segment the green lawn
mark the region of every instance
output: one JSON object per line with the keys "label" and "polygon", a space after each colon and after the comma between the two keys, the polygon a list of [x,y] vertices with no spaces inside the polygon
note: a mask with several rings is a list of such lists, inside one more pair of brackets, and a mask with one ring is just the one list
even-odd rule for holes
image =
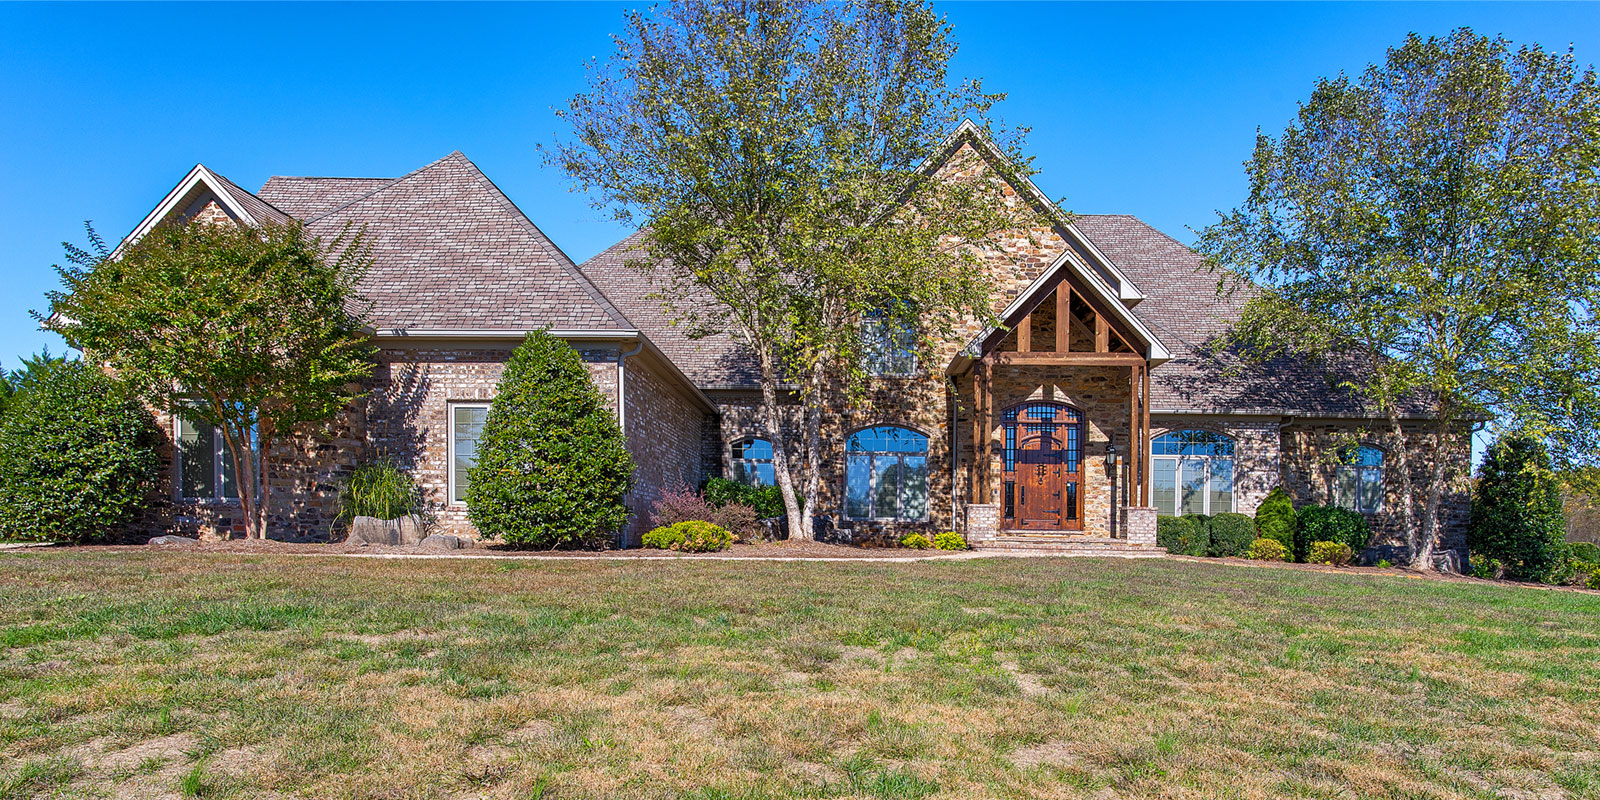
{"label": "green lawn", "polygon": [[56,550],[0,556],[0,798],[153,796],[369,798],[770,797],[1259,797],[1600,798],[1600,596],[1521,588],[1168,561],[1017,559],[911,563],[407,561]]}

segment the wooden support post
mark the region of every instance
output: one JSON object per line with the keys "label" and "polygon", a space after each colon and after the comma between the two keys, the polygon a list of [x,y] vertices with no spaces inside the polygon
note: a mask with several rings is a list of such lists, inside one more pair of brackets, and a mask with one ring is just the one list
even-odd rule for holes
{"label": "wooden support post", "polygon": [[1031,312],[1023,318],[1016,329],[1018,352],[1031,352],[1031,332],[1032,326]]}
{"label": "wooden support post", "polygon": [[1104,315],[1097,311],[1094,311],[1094,325],[1095,351],[1101,353],[1109,352],[1109,341],[1110,331],[1108,323]]}
{"label": "wooden support post", "polygon": [[992,368],[986,360],[983,365],[984,400],[983,419],[983,491],[980,502],[987,504],[993,502],[992,479],[992,465],[991,442],[994,428],[993,409]]}
{"label": "wooden support post", "polygon": [[1128,483],[1123,497],[1125,505],[1131,506],[1135,505],[1138,467],[1139,462],[1138,443],[1141,437],[1139,433],[1140,411],[1139,403],[1140,393],[1140,373],[1141,365],[1132,365],[1130,369],[1129,397],[1130,405],[1130,426],[1127,444]]}
{"label": "wooden support post", "polygon": [[1070,301],[1071,291],[1070,287],[1063,281],[1055,289],[1056,301],[1056,352],[1065,353],[1070,351],[1071,327]]}
{"label": "wooden support post", "polygon": [[1146,366],[1143,371],[1142,406],[1143,410],[1142,438],[1140,455],[1141,459],[1141,506],[1146,507],[1150,505],[1149,493],[1152,441],[1150,419],[1151,378],[1150,369]]}
{"label": "wooden support post", "polygon": [[971,467],[970,502],[980,503],[980,472],[985,462],[985,450],[982,433],[983,411],[983,402],[981,373],[982,363],[978,362],[973,368],[973,396],[974,402],[972,408],[973,442],[974,451]]}

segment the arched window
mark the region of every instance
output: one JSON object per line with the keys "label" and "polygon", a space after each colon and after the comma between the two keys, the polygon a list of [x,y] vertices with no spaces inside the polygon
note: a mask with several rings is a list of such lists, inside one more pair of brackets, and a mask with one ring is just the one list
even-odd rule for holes
{"label": "arched window", "polygon": [[1335,469],[1334,490],[1334,499],[1337,506],[1364,513],[1376,513],[1381,506],[1383,495],[1383,451],[1371,446],[1348,447],[1340,453],[1340,459]]}
{"label": "arched window", "polygon": [[1155,438],[1152,444],[1152,499],[1159,514],[1171,516],[1186,514],[1216,514],[1234,511],[1233,484],[1234,441],[1229,437],[1206,430],[1184,430],[1166,433]]}
{"label": "arched window", "polygon": [[909,429],[892,426],[877,426],[854,432],[846,442],[846,516],[852,519],[913,521],[926,519],[928,515],[927,437]]}
{"label": "arched window", "polygon": [[771,442],[765,439],[752,437],[731,444],[731,466],[733,480],[756,486],[766,486],[775,485],[775,476],[773,462],[773,448]]}

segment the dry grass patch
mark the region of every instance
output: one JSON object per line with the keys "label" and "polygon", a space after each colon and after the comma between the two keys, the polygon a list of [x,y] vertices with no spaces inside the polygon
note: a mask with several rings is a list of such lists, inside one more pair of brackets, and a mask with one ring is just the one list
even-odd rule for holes
{"label": "dry grass patch", "polygon": [[1111,798],[1600,798],[1600,597],[1473,584],[1198,563],[1031,559],[900,563],[805,563],[674,561],[358,561],[182,551],[60,550],[0,554],[0,798],[180,796],[187,780],[212,797],[423,798]]}

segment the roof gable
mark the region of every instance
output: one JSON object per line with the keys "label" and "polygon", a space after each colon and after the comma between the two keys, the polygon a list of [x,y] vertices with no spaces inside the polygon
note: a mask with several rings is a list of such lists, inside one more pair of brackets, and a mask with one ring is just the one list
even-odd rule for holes
{"label": "roof gable", "polygon": [[[365,231],[375,263],[361,284],[361,292],[372,304],[372,324],[381,332],[555,328],[574,330],[633,330],[633,325],[520,210],[459,150],[401,178],[388,180],[274,178],[263,191],[305,211],[321,211],[306,221],[309,231],[328,240],[348,228]],[[316,189],[328,189],[328,196],[317,196]]]}
{"label": "roof gable", "polygon": [[196,164],[163,199],[119,244],[114,255],[146,235],[159,224],[171,218],[182,220],[189,219],[214,201],[232,220],[243,225],[286,224],[291,218],[279,209],[201,164]]}

